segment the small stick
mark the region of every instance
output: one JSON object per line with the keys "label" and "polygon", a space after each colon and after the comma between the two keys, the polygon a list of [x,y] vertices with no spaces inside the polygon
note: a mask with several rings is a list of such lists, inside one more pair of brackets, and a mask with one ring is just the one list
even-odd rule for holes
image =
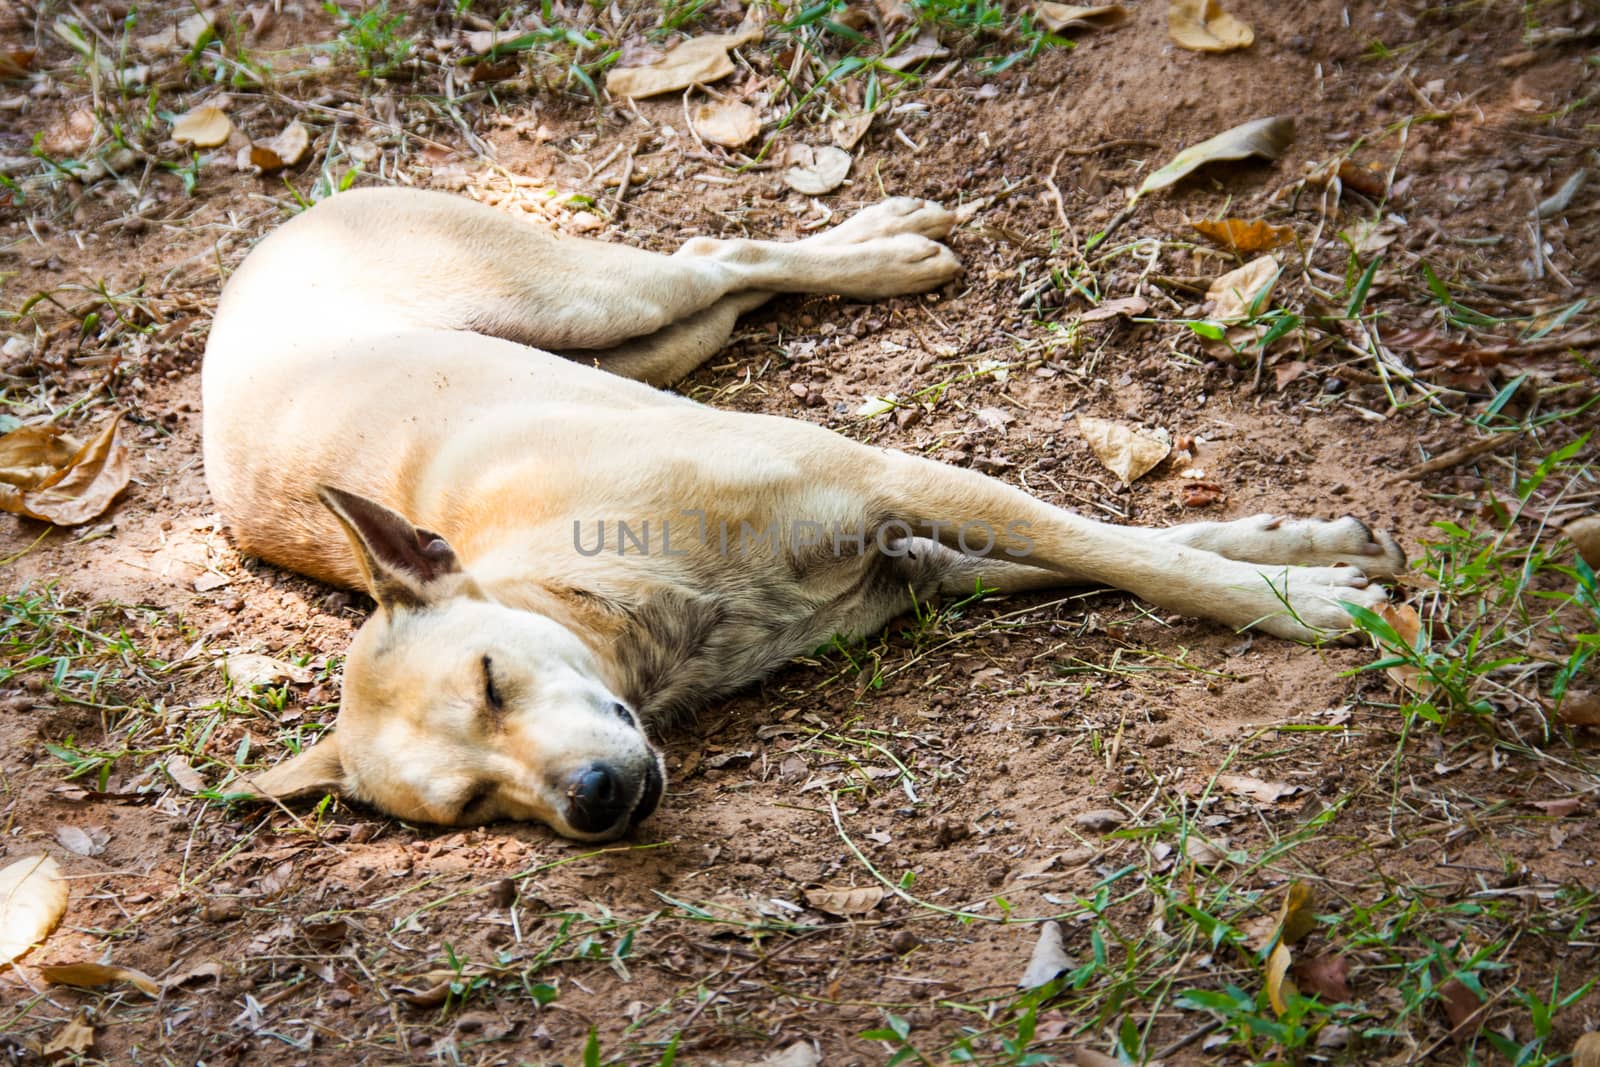
{"label": "small stick", "polygon": [[1415,481],[1427,475],[1450,469],[1479,456],[1488,453],[1521,436],[1521,431],[1513,431],[1481,439],[1443,453],[1433,458],[1389,479],[1385,484],[1392,485],[1407,481]]}

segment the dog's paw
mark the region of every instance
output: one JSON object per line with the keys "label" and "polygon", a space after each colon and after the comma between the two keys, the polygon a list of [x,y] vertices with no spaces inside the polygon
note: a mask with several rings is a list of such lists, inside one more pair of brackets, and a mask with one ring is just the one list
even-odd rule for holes
{"label": "dog's paw", "polygon": [[1406,568],[1406,555],[1396,540],[1385,532],[1374,533],[1367,525],[1350,515],[1336,520],[1304,519],[1262,514],[1233,521],[1170,528],[1176,532],[1194,530],[1193,536],[1180,538],[1185,542],[1236,560],[1265,564],[1285,564],[1313,567],[1348,566],[1358,568],[1369,577],[1391,578]]}
{"label": "dog's paw", "polygon": [[1362,570],[1352,566],[1342,565],[1326,567],[1288,567],[1275,572],[1268,568],[1262,568],[1261,579],[1272,587],[1270,592],[1277,608],[1255,621],[1255,628],[1282,637],[1297,640],[1319,640],[1349,630],[1353,622],[1342,604],[1348,602],[1375,612],[1388,602],[1388,594],[1383,587],[1372,582]]}
{"label": "dog's paw", "polygon": [[833,286],[836,292],[854,299],[870,300],[925,291],[942,285],[954,278],[961,269],[961,261],[950,249],[931,239],[916,234],[900,234],[896,236],[877,239],[835,252],[841,259],[841,269],[833,275]]}
{"label": "dog's paw", "polygon": [[825,244],[856,244],[906,234],[912,234],[937,240],[948,235],[955,223],[955,215],[937,203],[910,197],[895,197],[865,208],[849,219],[813,239]]}

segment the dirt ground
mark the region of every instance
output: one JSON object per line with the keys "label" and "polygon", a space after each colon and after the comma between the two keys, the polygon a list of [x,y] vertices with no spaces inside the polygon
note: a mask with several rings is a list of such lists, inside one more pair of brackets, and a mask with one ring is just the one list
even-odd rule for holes
{"label": "dirt ground", "polygon": [[[60,859],[72,893],[64,925],[0,978],[0,1051],[28,1063],[80,1019],[96,1039],[55,1059],[107,1063],[879,1063],[1508,1063],[1507,1042],[1550,1064],[1600,1022],[1596,977],[1596,736],[1553,715],[1550,676],[1596,621],[1522,632],[1518,663],[1472,676],[1479,713],[1417,719],[1367,643],[1313,648],[1160,614],[1122,594],[1082,591],[941,606],[861,646],[829,650],[663,734],[670,788],[661,809],[622,843],[597,849],[509,823],[465,831],[406,825],[345,802],[281,809],[221,800],[239,770],[273,764],[334,718],[342,652],[371,603],[240,556],[214,511],[200,459],[199,372],[209,316],[225,279],[260,235],[341,182],[449,188],[560,229],[669,250],[693,234],[795,238],[884,195],[922,195],[961,209],[962,278],[938,293],[871,304],[786,296],[745,319],[732,345],[677,388],[710,404],[814,420],[857,438],[982,470],[1094,517],[1152,525],[1271,512],[1358,516],[1437,564],[1441,519],[1572,561],[1559,530],[1600,499],[1587,444],[1523,497],[1531,471],[1594,428],[1597,121],[1596,8],[1582,3],[1231,3],[1255,43],[1221,55],[1175,48],[1157,0],[1131,0],[1123,25],[1063,31],[1074,41],[991,71],[1025,36],[963,29],[941,4],[923,11],[946,49],[879,110],[837,192],[806,197],[781,179],[788,145],[830,140],[820,100],[861,107],[861,73],[819,84],[817,70],[888,35],[879,7],[809,66],[803,28],[770,31],[714,89],[761,111],[764,131],[743,156],[693,137],[683,94],[596,103],[555,46],[480,63],[470,35],[537,17],[594,32],[640,63],[673,40],[657,7],[391,6],[411,50],[386,76],[362,76],[348,21],[310,3],[212,8],[220,40],[122,48],[194,14],[186,5],[14,3],[0,18],[14,72],[0,84],[2,410],[84,433],[120,409],[134,477],[110,512],[75,529],[0,516],[6,610],[0,666],[0,864],[45,851]],[[1274,304],[1301,317],[1281,342],[1233,357],[1196,331],[1211,280],[1242,262],[1187,224],[1226,216],[1292,228]],[[1267,114],[1295,116],[1295,139],[1281,159],[1217,164],[1149,197],[1101,243],[1131,189],[1183,147]],[[1167,430],[1193,448],[1123,488],[1081,437],[1079,414]],[[1275,1010],[1268,948],[1294,885],[1313,890],[1317,929],[1293,949],[1303,1002]],[[1395,590],[1454,635],[1501,602],[1422,567]],[[297,118],[312,134],[306,160],[270,176],[237,166],[238,149]],[[170,117],[209,102],[238,127],[231,144],[190,154],[169,140]],[[1017,983],[1052,918],[1071,962],[1065,978],[1024,996]],[[155,980],[84,988],[47,981],[40,964],[115,963]],[[258,690],[224,676],[222,658],[247,652],[280,661]],[[701,9],[684,33],[730,32],[745,14],[732,0]],[[147,87],[119,93],[104,71],[138,60]],[[1417,465],[1502,433],[1480,452],[1418,475]],[[1135,297],[1134,316],[1085,316],[1095,303]],[[1540,210],[1582,168],[1592,175],[1567,204]],[[1544,568],[1528,595],[1559,593],[1558,571]],[[111,157],[116,175],[62,166]],[[1343,303],[1376,258],[1364,301]]]}

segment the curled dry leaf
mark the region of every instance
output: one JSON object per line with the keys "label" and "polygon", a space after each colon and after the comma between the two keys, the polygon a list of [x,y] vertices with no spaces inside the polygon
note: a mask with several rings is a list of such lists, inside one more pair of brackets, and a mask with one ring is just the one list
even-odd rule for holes
{"label": "curled dry leaf", "polygon": [[64,964],[42,965],[37,968],[40,974],[48,981],[58,984],[89,988],[124,982],[130,984],[150,997],[157,997],[161,989],[160,985],[148,975],[140,971],[113,965],[89,962]]}
{"label": "curled dry leaf", "polygon": [[83,1014],[78,1014],[68,1021],[40,1051],[42,1059],[48,1063],[65,1061],[78,1062],[92,1051],[96,1038],[95,1032]]}
{"label": "curled dry leaf", "polygon": [[805,890],[803,895],[807,903],[816,910],[841,917],[847,917],[866,914],[878,906],[886,893],[880,885],[860,887],[832,887],[824,886]]}
{"label": "curled dry leaf", "polygon": [[1047,29],[1056,33],[1075,28],[1100,29],[1112,28],[1125,22],[1129,16],[1126,8],[1120,4],[1086,6],[1061,4],[1041,0],[1033,5],[1036,20]]}
{"label": "curled dry leaf", "polygon": [[1181,47],[1194,51],[1211,52],[1224,52],[1246,47],[1253,43],[1254,36],[1252,28],[1233,16],[1223,12],[1217,0],[1174,0],[1168,11],[1168,28],[1171,39]]}
{"label": "curled dry leaf", "polygon": [[105,827],[93,826],[85,828],[62,824],[56,831],[56,840],[64,847],[75,854],[92,857],[103,853],[109,842],[109,835]]}
{"label": "curled dry leaf", "polygon": [[67,907],[68,891],[56,861],[47,855],[34,855],[19,860],[0,870],[0,964],[9,963],[49,935],[60,921]]}
{"label": "curled dry leaf", "polygon": [[1222,863],[1227,857],[1224,847],[1218,846],[1192,833],[1184,839],[1184,851],[1187,858],[1196,865],[1210,867]]}
{"label": "curled dry leaf", "polygon": [[1593,570],[1600,571],[1600,515],[1589,515],[1574,520],[1566,524],[1563,531],[1572,542],[1579,557]]}
{"label": "curled dry leaf", "polygon": [[52,426],[22,426],[0,438],[0,510],[59,525],[77,525],[101,515],[130,480],[129,454],[119,438],[120,415],[114,417],[86,444]]}
{"label": "curled dry leaf", "polygon": [[264,172],[272,172],[298,164],[306,155],[310,142],[309,133],[304,125],[298,121],[293,121],[276,136],[252,144],[249,149],[249,162]]}
{"label": "curled dry leaf", "polygon": [[1281,1016],[1287,1011],[1290,998],[1298,996],[1298,992],[1288,974],[1292,961],[1292,955],[1288,946],[1280,941],[1269,954],[1264,971],[1265,986],[1271,1005],[1276,1013]]}
{"label": "curled dry leaf", "polygon": [[1294,882],[1287,887],[1277,923],[1280,943],[1297,944],[1314,929],[1316,924],[1313,908],[1314,894],[1310,887],[1300,882]]}
{"label": "curled dry leaf", "polygon": [[1571,725],[1595,727],[1600,727],[1600,695],[1590,691],[1569,689],[1565,693],[1559,708],[1559,712],[1561,719]]}
{"label": "curled dry leaf", "polygon": [[1236,323],[1266,310],[1272,290],[1281,274],[1281,267],[1274,257],[1267,254],[1215,279],[1207,291],[1207,299],[1213,306],[1212,319],[1224,323]]}
{"label": "curled dry leaf", "polygon": [[42,132],[40,143],[45,152],[53,156],[74,156],[86,152],[102,134],[102,126],[93,111],[79,108],[68,112],[48,124]]}
{"label": "curled dry leaf", "polygon": [[848,152],[854,149],[869,129],[876,113],[874,110],[851,115],[842,115],[832,120],[829,125],[829,131],[835,145],[842,150]]}
{"label": "curled dry leaf", "polygon": [[1483,1020],[1483,1004],[1478,994],[1458,979],[1452,978],[1439,986],[1437,991],[1452,1026],[1450,1037],[1458,1044],[1462,1044],[1473,1035]]}
{"label": "curled dry leaf", "polygon": [[224,657],[221,662],[223,672],[236,688],[252,689],[263,686],[271,686],[289,682],[296,684],[306,684],[313,680],[315,674],[308,668],[299,666],[265,655],[253,653],[240,653]]}
{"label": "curled dry leaf", "polygon": [[1320,997],[1326,1002],[1334,1003],[1351,1001],[1353,994],[1348,985],[1349,962],[1342,956],[1328,954],[1297,962],[1293,970],[1299,985],[1308,993]]}
{"label": "curled dry leaf", "polygon": [[167,774],[179,787],[190,793],[196,793],[205,788],[204,778],[193,767],[185,757],[175,754],[167,759],[164,765]]}
{"label": "curled dry leaf", "polygon": [[1148,301],[1141,297],[1135,296],[1104,301],[1079,315],[1078,320],[1081,324],[1105,320],[1123,316],[1130,317],[1140,315],[1149,309]]}
{"label": "curled dry leaf", "polygon": [[1076,422],[1079,431],[1089,443],[1097,458],[1127,486],[1147,473],[1164,460],[1171,450],[1171,437],[1165,429],[1148,430],[1108,420],[1079,415]]}
{"label": "curled dry leaf", "polygon": [[733,73],[736,68],[727,53],[732,49],[761,38],[761,29],[748,29],[732,34],[710,35],[681,42],[652,63],[635,67],[614,67],[607,73],[606,88],[611,95],[635,98],[647,97],[716,81]]}
{"label": "curled dry leaf", "polygon": [[1291,228],[1272,225],[1263,220],[1228,219],[1192,221],[1191,226],[1208,240],[1228,250],[1243,254],[1253,254],[1270,250],[1293,240],[1294,232]]}
{"label": "curled dry leaf", "polygon": [[1194,509],[1208,507],[1226,500],[1226,494],[1222,486],[1216,482],[1200,480],[1183,485],[1180,491],[1180,503],[1182,507]]}
{"label": "curled dry leaf", "polygon": [[8,79],[24,77],[32,68],[37,54],[35,49],[0,49],[0,79]]}
{"label": "curled dry leaf", "polygon": [[1018,983],[1018,987],[1024,989],[1035,989],[1048,983],[1074,967],[1074,962],[1065,950],[1060,923],[1053,921],[1043,923],[1028,964]]}
{"label": "curled dry leaf", "polygon": [[1255,777],[1226,774],[1219,774],[1215,779],[1217,787],[1227,792],[1252,798],[1266,804],[1274,803],[1299,791],[1300,787],[1284,783],[1266,781]]}
{"label": "curled dry leaf", "polygon": [[1589,1032],[1580,1036],[1575,1043],[1572,1050],[1572,1067],[1600,1067],[1600,1032]]}
{"label": "curled dry leaf", "polygon": [[1527,805],[1540,811],[1546,815],[1555,818],[1563,818],[1574,814],[1582,807],[1582,798],[1576,796],[1558,799],[1526,801]]}
{"label": "curled dry leaf", "polygon": [[233,128],[231,121],[221,109],[208,105],[192,109],[174,120],[172,127],[172,139],[180,143],[188,143],[201,148],[215,147],[223,144],[228,140]]}
{"label": "curled dry leaf", "polygon": [[695,131],[702,140],[725,147],[737,148],[754,139],[760,131],[760,118],[755,109],[743,103],[731,101],[713,101],[702,104],[693,111],[692,120]]}
{"label": "curled dry leaf", "polygon": [[[1415,609],[1405,604],[1385,604],[1379,610],[1379,614],[1394,630],[1407,647],[1416,649],[1421,631],[1421,621]],[[1424,680],[1422,669],[1407,663],[1387,668],[1385,674],[1404,692],[1414,694],[1423,699],[1427,699],[1437,686],[1430,680]]]}
{"label": "curled dry leaf", "polygon": [[924,29],[915,39],[909,42],[893,54],[879,60],[880,65],[894,70],[903,71],[925,60],[947,57],[951,53],[940,44],[936,35],[930,30]]}
{"label": "curled dry leaf", "polygon": [[1203,142],[1183,150],[1165,165],[1147,177],[1138,190],[1135,199],[1148,193],[1169,187],[1199,167],[1212,162],[1243,159],[1256,156],[1271,160],[1279,159],[1294,138],[1294,120],[1290,117],[1273,115],[1239,125]]}
{"label": "curled dry leaf", "polygon": [[791,188],[806,195],[821,195],[833,191],[843,183],[853,162],[850,154],[834,146],[814,147],[797,143],[789,151],[790,166],[782,175],[784,182]]}

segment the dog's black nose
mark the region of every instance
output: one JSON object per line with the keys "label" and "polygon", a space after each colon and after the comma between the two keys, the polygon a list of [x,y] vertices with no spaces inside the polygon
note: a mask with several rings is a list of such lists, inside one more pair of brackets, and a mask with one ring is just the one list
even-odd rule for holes
{"label": "dog's black nose", "polygon": [[567,791],[568,806],[567,821],[578,831],[584,833],[602,833],[616,829],[629,809],[631,796],[622,779],[614,770],[604,764],[591,764],[572,775]]}

